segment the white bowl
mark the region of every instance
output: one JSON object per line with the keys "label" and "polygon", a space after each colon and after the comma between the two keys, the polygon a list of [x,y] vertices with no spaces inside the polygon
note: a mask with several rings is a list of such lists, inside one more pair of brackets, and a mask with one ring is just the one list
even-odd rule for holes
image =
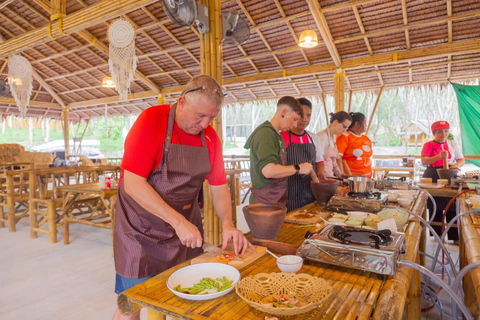
{"label": "white bowl", "polygon": [[472,206],[475,206],[479,204],[480,202],[480,195],[474,195],[469,198],[469,199]]}
{"label": "white bowl", "polygon": [[437,185],[441,185],[446,186],[444,185],[448,184],[448,179],[438,179],[437,181]]}
{"label": "white bowl", "polygon": [[[240,272],[232,266],[221,263],[198,263],[200,264],[195,264],[184,267],[176,271],[169,276],[166,283],[168,288],[177,296],[189,300],[207,300],[220,297],[232,291],[240,279]],[[231,287],[225,290],[218,292],[211,288],[212,293],[204,294],[187,294],[174,290],[175,287],[180,284],[183,288],[192,286],[196,283],[200,282],[201,279],[205,277],[214,279],[223,277],[224,275],[228,280],[233,280]]]}
{"label": "white bowl", "polygon": [[399,205],[406,208],[407,207],[409,207],[413,200],[412,198],[397,198],[397,201]]}
{"label": "white bowl", "polygon": [[294,273],[298,272],[301,268],[303,264],[303,260],[301,257],[294,255],[285,255],[281,257],[280,257],[276,260],[277,264],[277,265],[281,271]]}

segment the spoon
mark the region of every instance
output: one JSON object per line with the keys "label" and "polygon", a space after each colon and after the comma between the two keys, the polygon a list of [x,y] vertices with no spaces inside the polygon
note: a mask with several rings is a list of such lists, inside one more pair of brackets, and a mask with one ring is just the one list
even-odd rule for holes
{"label": "spoon", "polygon": [[323,220],[324,223],[328,225],[332,224],[331,223],[322,217],[320,215],[320,219]]}
{"label": "spoon", "polygon": [[268,253],[277,259],[281,258],[279,257],[267,249],[266,252]]}

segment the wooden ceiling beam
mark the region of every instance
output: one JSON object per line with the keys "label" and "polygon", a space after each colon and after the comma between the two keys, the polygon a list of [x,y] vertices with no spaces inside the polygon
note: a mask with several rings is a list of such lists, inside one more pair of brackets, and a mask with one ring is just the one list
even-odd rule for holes
{"label": "wooden ceiling beam", "polygon": [[[433,58],[448,55],[456,55],[480,52],[480,40],[476,39],[440,45],[425,48],[421,48],[401,51],[398,52],[396,62],[408,62],[413,60]],[[395,63],[393,53],[385,53],[371,56],[346,59],[342,61],[342,69],[346,70],[361,67],[389,64]],[[223,79],[223,85],[226,86],[251,82],[266,81],[285,77],[282,70],[273,71],[256,74],[226,78]],[[333,62],[329,62],[321,64],[287,69],[285,71],[287,77],[306,75],[325,72],[334,72],[337,68]],[[85,101],[69,104],[68,107],[72,107],[92,105],[103,103],[110,103],[118,101],[118,96]],[[144,93],[133,94],[129,96],[128,100],[152,97],[157,95],[153,92],[149,91]],[[162,96],[169,94],[181,92],[184,86],[175,86],[177,87],[164,88],[161,92]],[[388,72],[383,70],[375,70],[374,73],[381,72]],[[349,74],[350,78],[356,74]],[[314,79],[317,81],[323,80],[321,79]]]}
{"label": "wooden ceiling beam", "polygon": [[307,0],[307,3],[310,10],[318,28],[325,45],[331,56],[333,61],[338,68],[342,67],[341,66],[341,58],[335,45],[327,22],[318,2],[318,0]]}
{"label": "wooden ceiling beam", "polygon": [[[60,110],[62,109],[62,106],[56,103],[47,102],[39,101],[34,101],[30,100],[29,105],[30,106],[40,107],[49,108]],[[3,104],[9,104],[16,105],[16,103],[14,99],[12,98],[0,97],[0,103]]]}
{"label": "wooden ceiling beam", "polygon": [[401,27],[384,28],[380,30],[367,33],[363,35],[353,36],[352,37],[340,38],[334,41],[335,44],[353,41],[367,37],[373,37],[380,36],[397,32],[418,28],[427,27],[444,23],[448,23],[449,21],[453,21],[465,19],[474,17],[480,15],[480,9],[475,11],[469,11],[465,13],[449,17],[428,21],[420,22],[412,24],[408,24]]}
{"label": "wooden ceiling beam", "polygon": [[[112,19],[126,13],[155,2],[155,0],[118,0],[114,1],[108,0],[101,0],[86,8],[77,11],[66,16],[62,22],[62,30],[59,29],[59,22],[52,22],[51,27],[51,33],[54,38],[62,36],[62,33],[67,34],[75,33],[108,20]],[[0,49],[0,59],[12,54],[21,52],[52,40],[48,36],[48,25],[45,26],[38,28],[14,37],[6,41]]]}

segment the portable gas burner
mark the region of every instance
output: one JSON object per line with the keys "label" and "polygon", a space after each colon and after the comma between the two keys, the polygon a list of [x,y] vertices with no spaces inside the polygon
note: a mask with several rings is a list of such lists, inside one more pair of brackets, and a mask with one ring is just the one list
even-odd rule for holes
{"label": "portable gas burner", "polygon": [[373,213],[381,211],[384,205],[386,205],[388,200],[388,193],[373,192],[375,193],[352,193],[336,195],[332,197],[328,202],[326,208],[329,210],[343,213],[349,211],[362,211],[373,212]]}
{"label": "portable gas burner", "polygon": [[396,271],[396,262],[400,254],[405,253],[405,234],[401,233],[392,234],[389,230],[371,230],[333,225],[328,225],[317,233],[306,232],[306,238],[298,250],[296,254],[306,259],[335,265],[363,270],[386,275],[393,275]]}

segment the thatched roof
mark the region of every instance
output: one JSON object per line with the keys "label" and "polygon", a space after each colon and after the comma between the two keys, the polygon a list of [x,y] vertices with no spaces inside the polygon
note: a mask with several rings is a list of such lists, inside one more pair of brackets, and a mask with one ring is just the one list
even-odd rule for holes
{"label": "thatched roof", "polygon": [[[222,10],[236,9],[246,19],[251,29],[250,39],[240,47],[223,46],[223,84],[228,93],[227,102],[236,102],[271,99],[285,95],[308,96],[334,92],[334,74],[340,67],[345,73],[345,90],[367,90],[417,84],[473,79],[479,77],[480,43],[480,0],[222,0]],[[50,20],[50,0],[4,0],[0,5],[0,43],[0,78],[6,78],[8,71],[7,60],[10,55],[20,53],[29,60],[38,74],[34,79],[32,99],[26,116],[60,118],[62,106],[70,109],[70,119],[105,116],[105,104],[109,115],[137,113],[157,103],[156,98],[160,92],[170,101],[176,97],[185,83],[200,72],[200,33],[194,28],[190,29],[178,26],[169,19],[163,11],[161,1],[143,0],[66,0],[67,16],[63,19],[62,34],[56,21],[51,27],[53,40],[48,37],[47,27]],[[119,13],[132,24],[136,31],[136,52],[139,62],[130,100],[120,102],[115,90],[101,87],[101,79],[108,74],[108,38],[106,34],[109,24],[117,18]],[[305,28],[314,29],[323,40],[316,48],[302,49],[297,46],[298,36]],[[12,97],[0,98],[0,114],[20,114]]]}

